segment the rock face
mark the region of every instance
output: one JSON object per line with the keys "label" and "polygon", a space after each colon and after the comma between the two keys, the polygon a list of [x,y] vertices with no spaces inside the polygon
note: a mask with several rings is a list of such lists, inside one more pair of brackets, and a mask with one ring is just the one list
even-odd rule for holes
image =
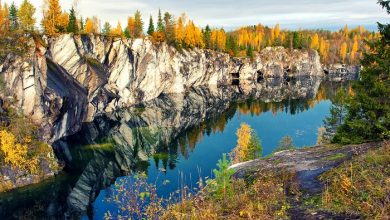
{"label": "rock face", "polygon": [[239,84],[255,84],[264,78],[277,77],[322,76],[323,73],[317,52],[313,51],[292,51],[282,48],[267,48],[255,56],[254,60],[232,58],[227,54],[206,50],[196,49],[179,51],[165,44],[153,45],[151,41],[144,39],[129,40],[118,38],[108,38],[100,36],[75,36],[66,34],[58,37],[41,40],[30,40],[30,51],[23,57],[10,54],[0,68],[0,73],[6,83],[6,90],[1,95],[2,99],[10,96],[15,97],[17,101],[16,107],[21,108],[26,115],[30,116],[41,125],[45,140],[53,142],[65,136],[73,134],[79,130],[82,122],[92,121],[96,115],[112,111],[121,107],[142,103],[153,99],[164,93],[181,93],[192,87],[204,86],[213,87],[230,84],[237,79]]}

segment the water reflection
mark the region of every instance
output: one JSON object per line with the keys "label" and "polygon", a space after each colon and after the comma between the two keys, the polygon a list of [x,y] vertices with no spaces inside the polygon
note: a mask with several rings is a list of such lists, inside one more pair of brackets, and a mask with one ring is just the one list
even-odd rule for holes
{"label": "water reflection", "polygon": [[[70,189],[66,191],[56,191],[58,195],[53,195],[53,199],[58,198],[66,202],[63,206],[53,209],[52,213],[64,213],[68,216],[76,215],[87,212],[91,218],[94,214],[91,205],[102,189],[108,187],[119,177],[128,175],[135,171],[149,172],[152,165],[157,170],[174,170],[180,157],[189,160],[197,146],[206,137],[224,133],[229,124],[236,114],[244,116],[259,116],[271,111],[275,118],[279,114],[286,113],[290,115],[295,115],[314,108],[318,102],[331,98],[340,83],[324,82],[315,78],[302,78],[292,80],[288,82],[282,79],[268,79],[256,84],[240,82],[240,86],[216,88],[199,88],[191,89],[184,94],[167,94],[141,105],[99,117],[92,123],[85,124],[78,134],[59,141],[55,144],[60,158],[66,162],[65,172],[74,178],[63,180],[60,188]],[[0,206],[5,208],[0,211],[2,216],[6,208],[14,207],[8,210],[20,210],[20,208],[10,205],[18,202],[14,200],[8,202],[3,199]],[[42,206],[44,210],[48,210],[47,197]],[[44,211],[41,215],[50,215],[51,212]],[[207,161],[207,153],[202,156]],[[45,189],[53,193],[53,189]]]}

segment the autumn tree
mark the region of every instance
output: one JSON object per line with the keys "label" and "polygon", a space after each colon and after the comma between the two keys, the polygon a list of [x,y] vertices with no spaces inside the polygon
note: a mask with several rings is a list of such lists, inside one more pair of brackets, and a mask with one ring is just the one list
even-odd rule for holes
{"label": "autumn tree", "polygon": [[150,36],[152,36],[155,30],[154,25],[153,19],[152,16],[150,16],[148,30],[147,29],[147,34]]}
{"label": "autumn tree", "polygon": [[316,33],[313,37],[310,44],[310,48],[316,50],[318,50],[320,45],[319,38],[318,34]]}
{"label": "autumn tree", "polygon": [[192,48],[196,47],[203,48],[204,46],[203,37],[200,28],[196,27],[194,23],[190,20],[186,25],[184,31],[184,38],[183,40],[186,47]]}
{"label": "autumn tree", "polygon": [[329,43],[322,38],[320,39],[319,48],[319,52],[322,60],[324,61],[328,59],[329,47]]}
{"label": "autumn tree", "polygon": [[224,30],[222,29],[214,29],[211,31],[210,42],[210,48],[211,48],[218,51],[223,51],[225,50],[226,42],[226,35]]}
{"label": "autumn tree", "polygon": [[25,30],[30,31],[34,30],[35,22],[36,24],[36,19],[34,18],[34,14],[36,10],[36,9],[28,0],[24,0],[22,3],[18,12],[19,22],[20,20],[20,25],[21,29]]}
{"label": "autumn tree", "polygon": [[19,24],[18,17],[18,10],[13,1],[11,5],[9,8],[9,18],[10,26],[9,26],[11,31],[13,31],[17,29],[18,29]]}
{"label": "autumn tree", "polygon": [[69,17],[67,13],[62,13],[61,11],[61,7],[59,3],[59,0],[48,0],[48,5],[47,10],[44,10],[42,24],[45,30],[46,34],[51,35],[55,35],[61,32],[65,31],[69,21]]}
{"label": "autumn tree", "polygon": [[169,45],[175,41],[175,22],[173,17],[170,13],[166,12],[164,14],[164,19],[163,17],[165,30],[164,33],[165,39]]}
{"label": "autumn tree", "polygon": [[175,21],[173,17],[169,12],[165,12],[164,15],[164,19],[163,17],[164,22],[164,26],[165,30],[164,33],[165,39],[169,45],[175,41]]}
{"label": "autumn tree", "polygon": [[74,8],[73,7],[70,9],[69,18],[69,22],[67,28],[67,32],[72,33],[78,33],[79,30],[77,22],[76,15]]}
{"label": "autumn tree", "polygon": [[237,136],[237,145],[231,154],[233,163],[237,163],[244,162],[250,160],[252,160],[261,156],[262,149],[260,141],[256,133],[251,128],[248,124],[244,123],[242,123],[236,134]]}
{"label": "autumn tree", "polygon": [[184,25],[184,21],[183,16],[180,16],[177,21],[175,29],[175,41],[177,46],[181,47],[184,39],[185,34],[184,31],[185,26]]}
{"label": "autumn tree", "polygon": [[340,48],[340,60],[341,58],[342,62],[345,62],[345,60],[347,53],[347,48],[348,50],[347,45],[347,43],[345,42],[343,42]]}
{"label": "autumn tree", "polygon": [[94,21],[93,19],[87,18],[86,25],[85,23],[85,28],[84,28],[86,33],[90,34],[94,34],[98,33],[97,26],[97,25]]}
{"label": "autumn tree", "polygon": [[130,17],[132,16],[128,17],[128,22],[127,27],[129,34],[130,38],[134,38],[135,36],[135,21],[134,17]]}
{"label": "autumn tree", "polygon": [[143,33],[143,24],[144,26],[142,19],[141,13],[138,9],[135,13],[134,18],[134,36],[135,38],[139,38],[142,37]]}
{"label": "autumn tree", "polygon": [[9,15],[8,6],[5,2],[4,5],[1,5],[1,1],[0,3],[0,34],[2,35],[8,32],[9,28]]}
{"label": "autumn tree", "polygon": [[357,36],[356,38],[355,36],[354,40],[350,55],[350,59],[352,63],[356,61],[357,57],[357,53],[359,48]]}
{"label": "autumn tree", "polygon": [[116,37],[122,36],[123,32],[122,27],[120,22],[118,20],[117,27],[112,29],[111,28],[110,34],[114,36],[118,36]]}

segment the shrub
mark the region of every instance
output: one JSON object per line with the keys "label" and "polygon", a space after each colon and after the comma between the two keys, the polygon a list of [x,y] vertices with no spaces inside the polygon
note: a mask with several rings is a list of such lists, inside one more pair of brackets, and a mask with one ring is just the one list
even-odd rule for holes
{"label": "shrub", "polygon": [[287,150],[291,150],[296,148],[293,142],[293,140],[291,136],[284,136],[279,142],[279,144],[275,150],[272,152],[278,152]]}

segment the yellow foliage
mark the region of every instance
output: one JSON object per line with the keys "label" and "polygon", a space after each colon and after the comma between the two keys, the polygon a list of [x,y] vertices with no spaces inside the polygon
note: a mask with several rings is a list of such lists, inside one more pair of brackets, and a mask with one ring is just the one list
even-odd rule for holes
{"label": "yellow foliage", "polygon": [[274,29],[274,36],[275,38],[279,38],[280,32],[280,26],[281,25],[277,24]]}
{"label": "yellow foliage", "polygon": [[21,27],[24,30],[33,30],[36,22],[36,19],[34,18],[34,14],[36,10],[34,6],[27,0],[24,0],[20,7],[20,8],[18,11],[18,15]]}
{"label": "yellow foliage", "polygon": [[244,123],[242,123],[240,128],[238,129],[236,134],[238,139],[237,140],[237,145],[235,149],[234,150],[233,163],[238,163],[243,162],[243,160],[248,154],[248,149],[251,139],[251,128],[248,124]]}
{"label": "yellow foliage", "polygon": [[159,43],[164,42],[165,38],[164,33],[160,31],[155,31],[153,34],[152,38],[154,43]]}
{"label": "yellow foliage", "polygon": [[345,58],[347,54],[347,48],[348,50],[347,45],[347,43],[345,42],[343,42],[342,46],[341,44],[340,53],[340,57],[343,62],[345,62]]}
{"label": "yellow foliage", "polygon": [[134,38],[135,34],[135,21],[134,17],[128,17],[128,20],[127,27],[131,38]]}
{"label": "yellow foliage", "polygon": [[27,159],[28,147],[19,143],[16,143],[16,139],[14,135],[6,130],[2,130],[1,132],[0,130],[0,144],[1,150],[4,155],[4,162],[10,165],[14,168],[23,169],[25,168],[28,162]]}
{"label": "yellow foliage", "polygon": [[357,53],[357,52],[359,48],[358,42],[358,38],[355,38],[354,41],[351,51],[350,57],[352,62],[356,61],[357,55],[356,57]]}
{"label": "yellow foliage", "polygon": [[117,27],[111,30],[111,35],[116,36],[122,36],[122,27],[120,22],[118,22]]}
{"label": "yellow foliage", "polygon": [[51,35],[55,35],[61,32],[61,31],[65,31],[68,20],[69,22],[69,17],[65,12],[64,15],[61,11],[61,7],[59,3],[59,0],[48,0],[47,2],[48,4],[46,12],[45,10],[42,22],[42,26],[44,27],[46,34]]}
{"label": "yellow foliage", "polygon": [[210,42],[211,46],[211,48],[216,50],[221,51],[225,50],[226,40],[226,35],[224,30],[223,29],[217,30],[219,29],[213,29],[211,32]]}
{"label": "yellow foliage", "polygon": [[88,33],[96,34],[97,32],[97,24],[95,24],[95,22],[91,19],[87,19],[87,21],[85,25],[85,32]]}
{"label": "yellow foliage", "polygon": [[175,40],[180,43],[182,43],[184,39],[184,25],[183,16],[180,16],[178,19],[175,29]]}
{"label": "yellow foliage", "polygon": [[327,42],[322,38],[321,37],[319,44],[319,51],[320,55],[323,60],[327,60],[328,59],[329,47],[330,47],[329,42]]}
{"label": "yellow foliage", "polygon": [[7,33],[9,28],[9,20],[8,18],[9,14],[8,9],[8,5],[6,3],[2,6],[0,1],[0,35]]}
{"label": "yellow foliage", "polygon": [[319,37],[317,33],[316,33],[312,39],[310,46],[311,49],[318,50],[320,45],[319,41]]}

